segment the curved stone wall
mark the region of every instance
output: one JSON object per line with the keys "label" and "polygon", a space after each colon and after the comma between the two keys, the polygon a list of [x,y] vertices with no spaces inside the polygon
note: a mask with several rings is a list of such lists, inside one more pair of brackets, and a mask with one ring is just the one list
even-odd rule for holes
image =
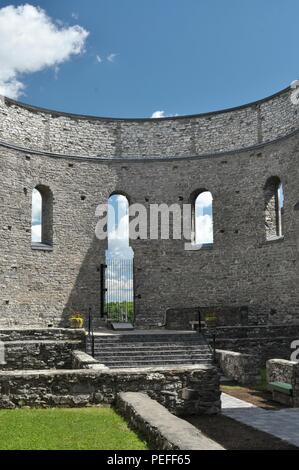
{"label": "curved stone wall", "polygon": [[[72,116],[36,109],[3,98],[0,105],[0,180],[1,221],[0,230],[0,326],[65,324],[71,311],[77,310],[87,313],[89,308],[98,316],[100,308],[100,265],[105,259],[106,243],[94,237],[96,223],[95,210],[99,203],[105,203],[112,192],[125,192],[132,203],[139,202],[147,207],[152,203],[188,203],[192,193],[203,187],[212,192],[214,200],[214,245],[212,250],[184,251],[184,240],[137,240],[131,243],[135,254],[135,291],[136,321],[139,326],[156,327],[162,323],[167,308],[225,306],[248,306],[248,324],[283,323],[299,322],[299,210],[299,174],[298,155],[299,147],[297,106],[292,103],[290,88],[266,100],[233,110],[205,115],[156,120],[115,120]],[[38,185],[48,186],[53,194],[53,251],[31,250],[31,192]],[[284,238],[269,242],[265,240],[263,187],[270,176],[278,176],[284,184],[285,199],[284,216]]]}
{"label": "curved stone wall", "polygon": [[292,89],[288,89],[273,96],[261,101],[230,110],[194,116],[179,117],[162,119],[139,119],[133,120],[86,117],[39,109],[4,98],[0,99],[0,140],[12,144],[28,149],[64,155],[83,156],[102,158],[168,158],[197,156],[247,148],[275,140],[291,133],[297,129],[299,124],[298,106],[291,102]]}

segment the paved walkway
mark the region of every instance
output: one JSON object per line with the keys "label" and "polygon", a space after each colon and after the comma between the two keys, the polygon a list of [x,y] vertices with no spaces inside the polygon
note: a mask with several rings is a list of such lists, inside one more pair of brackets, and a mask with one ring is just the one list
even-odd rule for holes
{"label": "paved walkway", "polygon": [[202,432],[187,421],[173,415],[163,406],[144,393],[132,392],[121,392],[117,398],[116,405],[118,410],[130,423],[133,428],[143,434],[145,433],[153,449],[164,449],[173,450],[177,449],[186,450],[225,450],[222,446],[206,436]]}
{"label": "paved walkway", "polygon": [[222,412],[224,415],[264,432],[272,435],[298,447],[299,447],[299,408],[290,408],[279,410],[265,410],[249,403],[226,394],[222,392]]}

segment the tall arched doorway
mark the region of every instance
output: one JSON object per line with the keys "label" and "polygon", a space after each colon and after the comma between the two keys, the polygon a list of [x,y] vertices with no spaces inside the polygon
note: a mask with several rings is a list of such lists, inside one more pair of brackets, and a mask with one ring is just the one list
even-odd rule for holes
{"label": "tall arched doorway", "polygon": [[129,202],[127,197],[122,194],[112,194],[108,200],[108,220],[107,224],[108,236],[108,248],[106,252],[105,287],[105,314],[108,320],[119,323],[133,323],[134,319],[134,287],[133,264],[134,254],[129,242]]}

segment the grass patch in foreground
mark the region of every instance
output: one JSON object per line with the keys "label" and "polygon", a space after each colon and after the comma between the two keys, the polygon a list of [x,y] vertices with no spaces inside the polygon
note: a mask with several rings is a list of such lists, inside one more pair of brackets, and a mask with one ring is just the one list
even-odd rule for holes
{"label": "grass patch in foreground", "polygon": [[111,407],[93,407],[91,408],[81,408],[65,409],[61,408],[49,409],[28,409],[0,410],[0,450],[147,450],[147,446],[134,432],[129,429],[126,423]]}

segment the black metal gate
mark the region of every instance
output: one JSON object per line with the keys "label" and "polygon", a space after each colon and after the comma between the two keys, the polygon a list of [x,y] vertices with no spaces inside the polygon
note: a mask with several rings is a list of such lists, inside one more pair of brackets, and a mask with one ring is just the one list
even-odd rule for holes
{"label": "black metal gate", "polygon": [[102,294],[101,303],[101,315],[107,317],[107,320],[117,322],[133,322],[134,316],[134,284],[133,273],[134,269],[133,264],[133,259],[125,259],[109,257],[106,261],[106,265],[102,265],[101,276],[101,290]]}

